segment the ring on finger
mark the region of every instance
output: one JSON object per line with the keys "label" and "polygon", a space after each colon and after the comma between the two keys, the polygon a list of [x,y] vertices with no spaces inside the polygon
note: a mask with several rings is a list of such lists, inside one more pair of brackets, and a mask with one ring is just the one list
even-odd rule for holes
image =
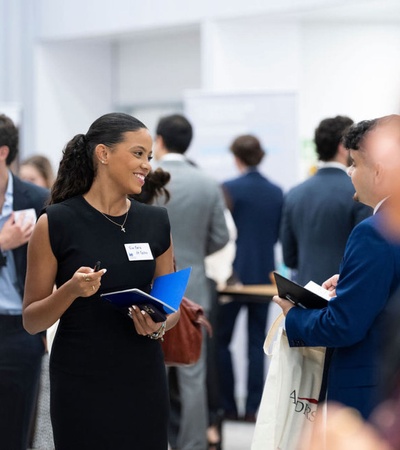
{"label": "ring on finger", "polygon": [[91,281],[90,277],[87,276],[84,278],[86,282],[90,282]]}

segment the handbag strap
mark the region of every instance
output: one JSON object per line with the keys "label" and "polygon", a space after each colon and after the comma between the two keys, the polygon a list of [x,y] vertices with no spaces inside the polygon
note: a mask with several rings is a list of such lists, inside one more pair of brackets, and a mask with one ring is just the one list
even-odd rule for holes
{"label": "handbag strap", "polygon": [[185,313],[189,318],[192,323],[205,328],[207,332],[209,337],[211,338],[213,334],[213,329],[211,324],[204,312],[204,309],[200,305],[184,296],[182,299],[180,307],[181,311],[181,314]]}
{"label": "handbag strap", "polygon": [[278,331],[281,324],[285,317],[283,313],[280,313],[271,326],[267,334],[264,344],[264,351],[268,356],[272,356],[272,352],[268,351]]}

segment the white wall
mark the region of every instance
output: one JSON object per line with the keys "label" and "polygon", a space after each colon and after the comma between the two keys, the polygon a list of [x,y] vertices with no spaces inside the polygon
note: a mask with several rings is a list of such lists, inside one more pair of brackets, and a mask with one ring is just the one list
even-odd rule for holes
{"label": "white wall", "polygon": [[120,105],[157,104],[182,101],[182,92],[186,89],[200,89],[201,83],[200,34],[198,29],[195,30],[146,38],[140,38],[123,41],[118,45],[117,61],[117,71],[118,85],[115,102]]}
{"label": "white wall", "polygon": [[393,113],[400,113],[400,24],[348,24],[335,23],[317,24],[303,24],[303,36],[301,56],[300,111],[300,128],[303,136],[312,135],[314,128],[321,118],[338,114],[345,114],[358,121]]}
{"label": "white wall", "polygon": [[[0,0],[1,24],[4,32],[0,40],[0,60],[7,69],[0,77],[0,101],[22,102],[24,118],[24,154],[40,151],[51,143],[57,147],[74,133],[82,130],[77,124],[87,124],[103,111],[134,104],[143,108],[147,104],[179,102],[185,89],[230,90],[256,89],[297,91],[299,100],[299,135],[302,141],[310,139],[317,122],[326,116],[339,113],[351,115],[355,120],[398,111],[399,38],[400,4],[394,0],[355,0],[350,3],[343,0],[283,0],[279,2],[264,0],[249,0],[244,3],[238,0],[194,0],[189,3],[181,0],[142,2],[127,0],[102,1],[96,0],[38,0],[34,3],[26,0]],[[87,70],[79,69],[87,62]],[[382,22],[374,23],[377,17]]]}
{"label": "white wall", "polygon": [[20,149],[26,147],[33,138],[34,133],[33,120],[33,103],[31,94],[34,88],[33,69],[33,56],[34,40],[37,29],[37,10],[33,2],[27,2],[23,0],[0,0],[0,68],[0,101],[10,103],[17,104],[20,112],[19,116],[23,118],[23,125],[20,130]]}
{"label": "white wall", "polygon": [[211,57],[212,62],[210,79],[207,87],[218,90],[233,89],[294,90],[298,90],[298,80],[300,63],[299,59],[300,53],[300,30],[298,24],[291,22],[274,22],[261,17],[252,17],[240,20],[217,22],[214,27],[213,48]]}
{"label": "white wall", "polygon": [[[302,142],[312,139],[314,128],[323,117],[346,113],[357,121],[399,111],[400,89],[399,83],[400,63],[398,52],[400,45],[400,27],[395,24],[356,24],[333,22],[269,21],[262,17],[204,22],[201,27],[192,27],[172,32],[159,31],[138,37],[127,37],[113,44],[108,40],[65,41],[42,44],[37,50],[37,88],[34,92],[36,138],[28,152],[47,151],[51,142],[51,152],[57,152],[72,135],[83,130],[89,122],[105,111],[150,105],[156,106],[180,103],[186,89],[205,88],[216,91],[255,89],[274,91],[290,90],[298,93],[298,133]],[[299,179],[304,177],[311,162],[303,155],[306,161],[299,174]],[[59,153],[52,159],[58,163]],[[151,125],[157,119],[150,116]]]}
{"label": "white wall", "polygon": [[[316,126],[322,118],[339,114],[349,115],[356,121],[386,114],[399,112],[400,94],[400,60],[398,56],[400,45],[400,27],[396,24],[355,24],[347,22],[313,22],[293,21],[273,22],[261,17],[227,21],[206,21],[200,31],[200,45],[194,33],[182,33],[182,40],[189,45],[173,45],[177,37],[150,38],[121,44],[119,64],[120,80],[118,98],[121,103],[149,100],[175,98],[180,95],[177,79],[169,76],[183,61],[193,85],[201,84],[204,89],[218,91],[253,89],[299,92],[298,131],[301,142],[310,141]],[[299,179],[304,178],[311,162],[308,155],[302,154],[304,165],[299,173]],[[163,82],[159,82],[153,75],[154,61]],[[135,75],[136,59],[144,69]],[[168,47],[174,48],[174,60],[170,59],[171,53]],[[200,60],[202,79],[195,76],[200,73]],[[181,82],[182,90],[185,83]]]}
{"label": "white wall", "polygon": [[[37,6],[40,17],[40,38],[46,40],[74,39],[99,36],[122,35],[132,33],[139,35],[147,30],[191,25],[209,20],[231,19],[265,15],[279,16],[294,13],[308,13],[311,11],[332,8],[349,2],[342,0],[282,0],[278,1],[270,0],[248,0],[244,2],[240,0],[183,0],[153,0],[149,1],[127,0],[100,1],[96,0],[37,0]],[[353,0],[352,3],[355,7],[359,4],[374,3],[374,0]]]}
{"label": "white wall", "polygon": [[110,111],[113,101],[113,91],[114,87],[112,66],[113,62],[113,50],[111,45],[106,43],[78,43],[67,42],[63,43],[41,45],[36,51],[36,72],[37,84],[34,92],[35,104],[35,127],[37,131],[37,139],[30,149],[32,153],[44,153],[50,158],[55,168],[58,168],[61,152],[68,140],[78,133],[85,133],[92,122],[101,115]]}

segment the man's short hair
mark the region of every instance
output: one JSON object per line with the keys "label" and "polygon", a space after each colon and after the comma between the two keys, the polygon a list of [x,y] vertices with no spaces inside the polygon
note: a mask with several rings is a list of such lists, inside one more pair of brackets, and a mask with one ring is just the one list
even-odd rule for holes
{"label": "man's short hair", "polygon": [[9,153],[6,159],[6,165],[9,166],[15,159],[18,152],[18,139],[19,135],[18,130],[11,119],[7,116],[3,114],[0,114],[0,146],[7,146],[9,149]]}
{"label": "man's short hair", "polygon": [[359,150],[361,146],[366,134],[374,128],[378,124],[378,119],[371,120],[364,120],[356,124],[354,124],[347,130],[342,139],[342,144],[343,142],[344,147],[350,150]]}
{"label": "man's short hair", "polygon": [[259,139],[252,135],[241,135],[236,138],[232,143],[230,147],[231,152],[243,163],[247,166],[253,167],[259,165],[265,154],[265,153],[261,146]]}
{"label": "man's short hair", "polygon": [[164,145],[169,152],[182,154],[186,152],[191,142],[193,135],[193,131],[192,126],[188,120],[183,116],[179,114],[175,114],[163,117],[162,117],[157,125],[156,134],[162,137]]}
{"label": "man's short hair", "polygon": [[318,155],[318,159],[322,161],[330,161],[335,157],[338,151],[338,147],[341,142],[344,132],[355,122],[347,116],[337,116],[332,118],[327,118],[321,121],[315,131],[314,140],[316,147],[316,151]]}

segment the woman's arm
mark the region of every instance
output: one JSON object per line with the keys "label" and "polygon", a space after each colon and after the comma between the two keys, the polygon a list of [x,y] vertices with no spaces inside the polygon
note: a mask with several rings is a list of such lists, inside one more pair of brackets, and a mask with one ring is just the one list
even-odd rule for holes
{"label": "woman's arm", "polygon": [[58,289],[53,291],[58,264],[50,246],[47,215],[42,215],[36,224],[28,245],[27,274],[25,284],[25,291],[23,303],[23,323],[26,330],[32,335],[47,329],[56,322],[77,297],[88,297],[96,293],[100,285],[101,276],[105,273],[105,269],[94,273],[91,267],[80,267],[74,274],[72,278],[65,283]]}

